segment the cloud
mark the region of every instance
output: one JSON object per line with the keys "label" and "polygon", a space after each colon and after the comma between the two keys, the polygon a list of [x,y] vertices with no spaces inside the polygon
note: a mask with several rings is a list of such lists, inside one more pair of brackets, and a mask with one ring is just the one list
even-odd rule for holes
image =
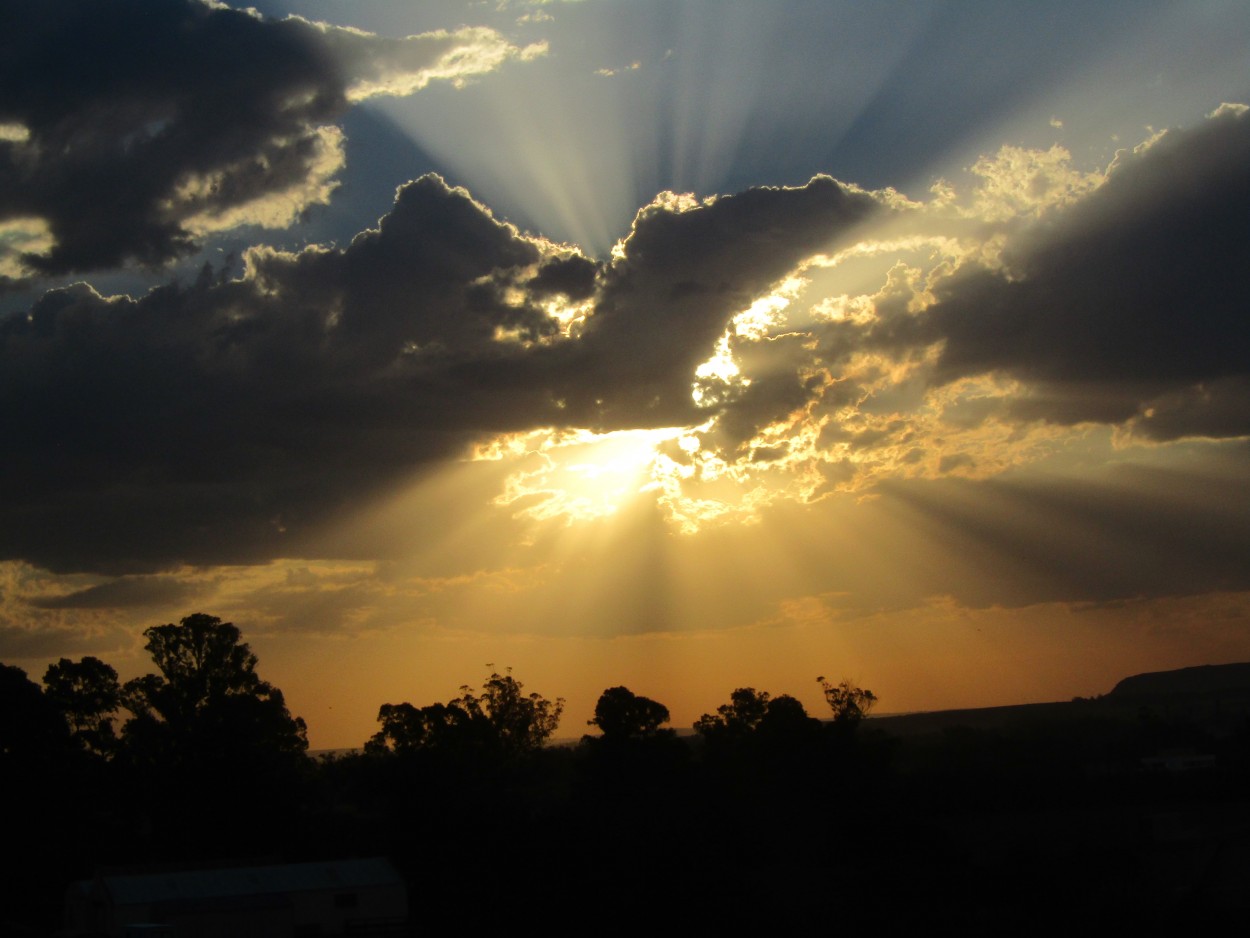
{"label": "cloud", "polygon": [[601,430],[637,426],[639,412],[650,413],[652,427],[696,423],[712,415],[699,412],[690,391],[695,369],[707,358],[732,317],[745,310],[801,261],[850,239],[858,226],[889,210],[879,197],[820,175],[801,188],[759,188],[699,203],[667,193],[641,210],[613,262],[605,269],[594,318],[588,323],[576,350],[579,377],[593,374],[595,411],[581,424]]}
{"label": "cloud", "polygon": [[423,89],[432,81],[441,80],[462,88],[472,78],[494,71],[510,59],[530,60],[547,54],[547,44],[539,42],[519,49],[494,30],[486,27],[463,27],[454,31],[442,30],[399,38],[382,37],[357,29],[310,23],[310,27],[320,32],[328,49],[348,79],[347,99],[355,102],[378,96],[407,96]]}
{"label": "cloud", "polygon": [[[893,193],[875,193],[878,209],[819,254],[808,245],[795,267],[755,282],[755,302],[735,301],[737,312],[716,339],[704,333],[680,347],[703,350],[694,391],[707,422],[694,435],[665,445],[681,484],[664,487],[672,515],[688,531],[716,521],[756,519],[762,507],[784,499],[810,502],[839,492],[869,494],[889,480],[957,478],[984,480],[1094,445],[1081,440],[1102,424],[1120,445],[1250,435],[1246,404],[1247,297],[1245,288],[1248,130],[1244,109],[1225,106],[1196,128],[1156,135],[1135,151],[1121,153],[1106,174],[1076,172],[1066,151],[1004,148],[970,167],[975,186],[965,194],[939,182],[929,202],[911,202]],[[673,299],[643,294],[636,301],[663,315],[675,308]],[[672,423],[691,426],[700,420],[674,413]],[[658,257],[685,259],[683,250],[658,250]],[[704,238],[718,258],[732,253]]]}
{"label": "cloud", "polygon": [[[0,556],[28,558],[51,569],[139,573],[180,564],[245,563],[298,554],[318,528],[434,462],[463,455],[472,442],[539,427],[648,428],[707,419],[690,394],[694,369],[734,314],[801,258],[837,240],[881,207],[874,197],[821,177],[798,189],[760,189],[695,205],[653,205],[642,211],[617,257],[604,265],[500,223],[466,193],[430,175],[404,187],[382,223],[342,249],[310,248],[296,254],[254,248],[239,280],[206,268],[195,283],[166,285],[139,299],[101,296],[85,284],[49,291],[28,312],[0,320],[0,427],[11,455],[0,468]],[[560,318],[577,303],[587,306],[581,319]]]}
{"label": "cloud", "polygon": [[[685,473],[674,512],[681,517],[750,519],[776,499],[817,500],[838,492],[870,493],[887,480],[955,478],[983,480],[1088,446],[1081,440],[1102,424],[1120,445],[1250,436],[1247,308],[1245,219],[1250,200],[1244,168],[1250,155],[1250,125],[1242,108],[1225,106],[1196,128],[1157,134],[1134,151],[1121,153],[1106,173],[1075,172],[1065,151],[1004,148],[972,165],[970,192],[940,181],[927,203],[878,192],[884,210],[854,230],[843,248],[808,256],[732,322],[700,369],[696,392],[716,405],[707,412],[716,421],[698,432],[699,449],[671,454]],[[739,483],[726,497],[723,478]]]}
{"label": "cloud", "polygon": [[54,610],[71,609],[102,609],[135,608],[181,604],[204,592],[204,585],[173,577],[161,576],[120,577],[119,578],[61,595],[36,597],[29,600],[30,605],[40,609]]}
{"label": "cloud", "polygon": [[[603,262],[503,224],[466,192],[430,175],[401,188],[390,213],[343,248],[251,249],[238,279],[207,268],[195,283],[166,285],[139,299],[102,297],[85,284],[48,292],[25,313],[0,320],[0,426],[11,456],[0,468],[0,558],[21,558],[57,570],[145,574],[183,564],[251,563],[280,557],[327,556],[322,532],[427,471],[497,440],[570,440],[569,432],[657,431],[638,438],[656,447],[650,489],[666,516],[684,530],[758,513],[782,501],[814,502],[838,492],[870,493],[889,481],[963,478],[970,485],[1063,453],[1091,424],[1105,424],[1121,442],[1246,435],[1245,219],[1250,121],[1228,107],[1196,129],[1164,134],[1097,175],[1075,173],[1062,152],[1005,150],[973,167],[978,188],[962,200],[941,185],[926,204],[817,177],[802,187],[753,189],[705,200],[665,192],[639,212],[629,234]],[[511,509],[546,518],[560,501],[549,493],[541,511],[518,501]],[[554,463],[541,478],[569,476]]]}
{"label": "cloud", "polygon": [[84,285],[49,292],[27,312],[1,321],[3,434],[13,455],[3,471],[15,494],[1,511],[8,520],[0,553],[31,556],[54,568],[152,569],[183,557],[196,563],[261,560],[291,550],[291,534],[435,457],[454,453],[475,430],[473,386],[457,401],[455,368],[465,356],[505,357],[515,346],[493,341],[494,324],[539,329],[538,313],[506,305],[490,276],[539,263],[540,250],[488,216],[465,196],[432,179],[408,186],[379,230],[362,235],[349,249],[288,255],[259,251],[249,257],[249,275],[232,282],[206,272],[195,284],[164,286],[139,299],[102,297]]}
{"label": "cloud", "polygon": [[1239,109],[1224,108],[1196,130],[1165,133],[1137,152],[1121,154],[1102,187],[1016,238],[1004,252],[1002,268],[967,267],[935,286],[937,301],[919,320],[931,340],[943,342],[935,376],[941,382],[995,371],[1024,381],[1031,392],[1017,408],[1021,417],[1071,424],[1083,421],[1128,423],[1145,436],[1168,440],[1188,435],[1239,436],[1250,432],[1243,401],[1250,357],[1250,287],[1244,273],[1250,263],[1250,244],[1244,221],[1250,214],[1250,120]]}
{"label": "cloud", "polygon": [[351,103],[376,94],[410,94],[437,80],[457,84],[495,69],[509,59],[533,58],[542,48],[519,49],[488,28],[470,28],[392,39],[292,18],[280,21],[198,0],[114,0],[108,4],[51,0],[38,4],[9,4],[0,15],[0,254],[0,275],[10,284],[25,277],[114,268],[130,263],[159,265],[192,252],[203,234],[244,225],[286,227],[312,206],[328,202],[343,164],[343,135],[334,125]]}

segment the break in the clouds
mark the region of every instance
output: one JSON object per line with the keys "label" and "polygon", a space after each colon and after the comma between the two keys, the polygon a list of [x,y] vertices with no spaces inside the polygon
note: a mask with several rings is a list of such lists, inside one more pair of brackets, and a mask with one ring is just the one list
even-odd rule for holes
{"label": "break in the clouds", "polygon": [[10,284],[28,277],[113,268],[131,263],[158,265],[190,253],[204,234],[245,225],[286,227],[310,207],[328,201],[344,159],[343,136],[336,123],[350,103],[375,95],[407,95],[435,81],[462,83],[512,60],[542,54],[541,45],[520,49],[491,29],[470,27],[393,39],[293,18],[277,20],[199,0],[80,2],[76,0],[19,1],[0,9],[0,277]]}

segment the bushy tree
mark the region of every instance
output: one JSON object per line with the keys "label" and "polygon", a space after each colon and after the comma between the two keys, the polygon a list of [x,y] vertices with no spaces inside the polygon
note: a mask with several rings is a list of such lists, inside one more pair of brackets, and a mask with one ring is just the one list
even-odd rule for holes
{"label": "bushy tree", "polygon": [[665,706],[647,697],[636,695],[624,686],[607,688],[601,695],[596,705],[593,718],[587,724],[598,727],[605,741],[641,740],[654,737],[661,732],[660,726],[669,721],[669,711]]}
{"label": "bushy tree", "polygon": [[564,707],[563,698],[550,701],[536,693],[525,694],[523,685],[506,669],[504,673],[493,672],[479,693],[467,685],[461,687],[461,696],[448,702],[419,708],[408,703],[385,704],[380,708],[378,720],[383,725],[365,746],[372,753],[482,749],[507,757],[519,757],[538,750],[555,731]]}
{"label": "bushy tree", "polygon": [[820,676],[816,679],[821,685],[825,698],[833,713],[833,722],[835,726],[852,728],[858,725],[876,704],[877,698],[873,692],[859,687],[846,680],[835,685]]}
{"label": "bushy tree", "polygon": [[143,634],[157,671],[127,682],[122,689],[122,705],[134,715],[124,724],[116,767],[129,782],[124,791],[150,828],[152,838],[174,851],[191,842],[202,855],[250,852],[292,836],[307,770],[305,722],[289,713],[282,693],[256,674],[257,659],[234,625],[211,615],[195,614],[175,623],[149,627]]}
{"label": "bushy tree", "polygon": [[418,708],[407,702],[396,704],[382,704],[378,718],[382,728],[366,743],[365,750],[371,754],[395,753],[403,754],[435,750],[455,745],[458,739],[464,738],[468,714],[457,706],[438,703]]}
{"label": "bushy tree", "polygon": [[564,699],[560,698],[553,702],[536,693],[524,694],[522,684],[512,676],[510,667],[503,675],[493,671],[480,693],[475,695],[471,687],[462,687],[462,695],[456,703],[469,714],[474,721],[484,721],[490,728],[492,736],[504,752],[519,755],[539,749],[554,732],[564,709]]}
{"label": "bushy tree", "polygon": [[728,742],[744,738],[756,730],[767,712],[771,698],[768,692],[747,687],[735,689],[731,694],[730,703],[719,706],[715,714],[704,714],[694,723],[694,729],[709,742]]}
{"label": "bushy tree", "polygon": [[122,704],[135,715],[123,728],[128,745],[149,755],[173,749],[188,757],[214,753],[301,754],[308,748],[304,721],[289,714],[281,691],[261,679],[255,670],[257,660],[235,626],[211,615],[196,614],[183,618],[179,625],[168,624],[145,629],[146,646],[160,672],[131,680],[122,687]]}
{"label": "bushy tree", "polygon": [[762,739],[766,745],[774,747],[794,747],[812,744],[820,728],[819,721],[807,714],[802,702],[790,695],[783,694],[768,701],[767,708],[755,731],[756,735]]}
{"label": "bushy tree", "polygon": [[733,692],[729,703],[718,707],[716,714],[704,714],[693,726],[712,745],[724,747],[750,743],[771,747],[789,745],[800,745],[810,741],[813,731],[818,728],[818,722],[808,715],[800,701],[789,695],[771,697],[769,693],[751,688],[739,688]]}
{"label": "bushy tree", "polygon": [[65,753],[71,747],[69,730],[54,704],[26,674],[21,668],[0,664],[0,767],[12,766],[19,771],[28,761]]}
{"label": "bushy tree", "polygon": [[74,738],[83,749],[98,755],[108,756],[115,752],[118,743],[113,721],[121,705],[121,688],[116,670],[98,658],[87,656],[77,662],[64,658],[49,666],[43,678],[46,696],[64,715]]}

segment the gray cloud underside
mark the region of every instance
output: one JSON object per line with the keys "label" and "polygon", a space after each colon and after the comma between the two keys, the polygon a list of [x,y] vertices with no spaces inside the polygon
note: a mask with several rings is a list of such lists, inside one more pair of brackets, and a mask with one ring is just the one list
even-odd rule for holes
{"label": "gray cloud underside", "polygon": [[[940,301],[919,316],[883,305],[869,325],[816,324],[814,342],[790,335],[741,346],[742,362],[761,378],[748,392],[700,410],[690,396],[693,372],[733,317],[806,258],[850,242],[874,220],[896,211],[876,197],[820,176],[801,189],[755,189],[683,212],[659,202],[641,211],[620,256],[603,263],[519,234],[460,191],[428,176],[401,189],[392,212],[344,249],[251,253],[247,275],[234,281],[207,270],[197,283],[165,286],[140,299],[103,299],[85,286],[49,292],[26,313],[0,321],[0,428],[9,454],[0,466],[0,558],[22,558],[54,570],[147,571],[179,564],[243,563],[298,555],[316,529],[484,436],[547,425],[605,429],[691,425],[719,415],[719,431],[733,447],[815,394],[798,372],[816,356],[830,369],[857,348],[905,355],[937,345],[942,350],[932,384],[993,370],[1021,378],[1028,394],[1014,403],[1017,420],[1104,421],[1161,437],[1246,435],[1247,305],[1248,127],[1245,117],[1227,114],[1190,133],[1173,134],[1129,160],[1093,196],[1014,239],[1007,272],[966,268],[938,287]],[[552,299],[593,301],[592,316],[566,336],[544,306]]]}
{"label": "gray cloud underside", "polygon": [[1007,270],[973,270],[954,277],[939,288],[939,302],[911,326],[944,343],[936,378],[940,381],[989,372],[1003,372],[1028,383],[1033,393],[1016,406],[1021,419],[1044,419],[1059,423],[1132,421],[1136,431],[1161,440],[1194,435],[1221,437],[1250,435],[1250,277],[1250,118],[1227,108],[1196,131],[1169,134],[1144,151],[1121,160],[1104,186],[1050,224],[1020,239],[1007,257]]}
{"label": "gray cloud underside", "polygon": [[[517,51],[486,30],[392,39],[319,26],[295,18],[275,21],[193,0],[117,0],[87,4],[74,0],[20,0],[0,7],[0,127],[11,128],[0,136],[0,224],[42,219],[54,241],[50,250],[29,251],[21,259],[34,276],[114,268],[130,263],[159,265],[194,251],[196,218],[227,227],[250,220],[242,209],[268,197],[311,185],[326,191],[337,159],[325,130],[342,115],[360,82],[381,82],[390,74],[417,74],[446,56],[491,40],[497,57]],[[324,201],[322,192],[302,194],[303,201]],[[492,66],[462,63],[470,73]]]}

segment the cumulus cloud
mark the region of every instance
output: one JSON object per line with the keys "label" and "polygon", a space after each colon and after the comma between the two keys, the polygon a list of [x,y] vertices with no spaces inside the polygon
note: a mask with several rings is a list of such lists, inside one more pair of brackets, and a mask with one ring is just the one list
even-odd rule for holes
{"label": "cumulus cloud", "polygon": [[606,429],[636,424],[639,410],[651,413],[654,427],[700,421],[691,393],[691,381],[697,367],[707,358],[731,317],[745,310],[776,281],[811,255],[831,249],[851,238],[857,227],[889,209],[880,197],[821,176],[798,188],[759,188],[697,204],[666,194],[641,211],[613,263],[605,271],[594,318],[589,322],[578,346],[579,376],[587,374],[594,359],[596,410],[583,425]]}
{"label": "cumulus cloud", "polygon": [[[207,268],[195,283],[166,285],[139,299],[101,296],[85,284],[48,292],[27,313],[0,320],[0,432],[10,444],[0,516],[0,555],[30,558],[48,568],[143,571],[179,563],[246,562],[293,554],[312,530],[431,462],[461,454],[475,440],[536,427],[650,427],[699,417],[689,386],[701,343],[710,343],[742,305],[800,258],[836,240],[879,206],[873,197],[820,178],[803,188],[758,190],[679,210],[654,206],[642,212],[618,257],[605,265],[502,224],[466,193],[431,176],[405,186],[377,229],[363,232],[346,248],[248,252],[244,277],[231,281]],[[591,308],[577,331],[559,318],[562,308],[581,301]]]}
{"label": "cumulus cloud", "polygon": [[1092,427],[1110,427],[1119,443],[1243,437],[1250,434],[1246,405],[1249,297],[1244,276],[1250,245],[1243,227],[1250,205],[1250,127],[1244,109],[1225,106],[1196,128],[1157,134],[1136,150],[1121,152],[1106,173],[1077,173],[1064,152],[1005,148],[971,167],[975,188],[964,194],[941,182],[927,203],[900,202],[839,252],[808,258],[773,295],[777,312],[759,331],[731,331],[723,340],[726,358],[709,379],[725,409],[705,440],[712,476],[750,467],[751,452],[780,431],[790,449],[772,445],[773,472],[784,470],[793,481],[817,471],[826,484],[802,490],[806,499],[841,490],[864,492],[889,479],[956,477],[982,479],[1053,456]]}
{"label": "cumulus cloud", "polygon": [[114,268],[132,262],[154,266],[190,253],[204,234],[242,225],[285,226],[330,197],[343,162],[343,136],[334,124],[350,103],[377,94],[410,94],[437,80],[459,83],[497,68],[507,60],[541,55],[542,47],[516,48],[492,30],[474,27],[395,39],[290,18],[280,21],[198,0],[114,0],[108,3],[52,0],[6,4],[0,15],[0,273],[10,285],[25,277]]}
{"label": "cumulus cloud", "polygon": [[[695,396],[711,420],[695,433],[699,446],[670,444],[665,452],[681,473],[680,491],[665,489],[673,515],[689,527],[720,519],[756,517],[761,506],[783,499],[816,500],[840,491],[866,494],[887,480],[993,477],[1061,454],[1100,424],[1120,444],[1250,435],[1246,420],[1247,296],[1244,275],[1250,242],[1245,236],[1250,128],[1243,109],[1225,106],[1199,127],[1156,135],[1136,150],[1121,153],[1106,173],[1075,171],[1065,151],[1006,148],[972,166],[973,191],[962,193],[942,182],[929,202],[911,202],[893,193],[876,193],[879,210],[854,228],[842,247],[810,252],[745,304],[718,338],[697,337],[706,361],[696,367]],[[646,297],[652,310],[672,310],[672,303]]]}
{"label": "cumulus cloud", "polygon": [[[1021,402],[1021,415],[1064,423],[1133,421],[1145,434],[1165,438],[1193,435],[1239,436],[1250,432],[1241,401],[1250,357],[1250,293],[1244,273],[1250,260],[1245,220],[1250,214],[1250,121],[1237,109],[1225,108],[1196,130],[1166,133],[1135,153],[1121,155],[1104,185],[1044,224],[1021,234],[1005,252],[1002,268],[969,267],[947,278],[935,290],[937,301],[922,318],[930,337],[943,343],[936,371],[939,382],[990,372],[1005,373],[1026,382],[1036,395]],[[1188,415],[1188,429],[1176,419],[1182,411]]]}
{"label": "cumulus cloud", "polygon": [[627,238],[602,262],[502,223],[467,193],[429,175],[400,189],[391,213],[345,248],[251,249],[238,280],[207,269],[196,283],[167,285],[139,299],[103,297],[84,285],[49,292],[26,312],[0,321],[0,429],[11,452],[0,472],[0,558],[23,558],[52,569],[144,573],[181,564],[242,563],[317,553],[316,533],[426,468],[513,435],[672,429],[656,439],[656,501],[685,530],[788,500],[811,502],[838,491],[866,492],[890,480],[985,479],[1061,452],[1076,426],[1105,425],[1127,441],[1246,435],[1246,216],[1250,120],[1228,107],[1194,130],[1167,133],[1099,175],[1075,174],[1059,151],[1005,151],[973,168],[981,188],[961,201],[941,187],[926,204],[817,177],[803,187],[759,189],[703,200],[666,192],[640,211]]}

